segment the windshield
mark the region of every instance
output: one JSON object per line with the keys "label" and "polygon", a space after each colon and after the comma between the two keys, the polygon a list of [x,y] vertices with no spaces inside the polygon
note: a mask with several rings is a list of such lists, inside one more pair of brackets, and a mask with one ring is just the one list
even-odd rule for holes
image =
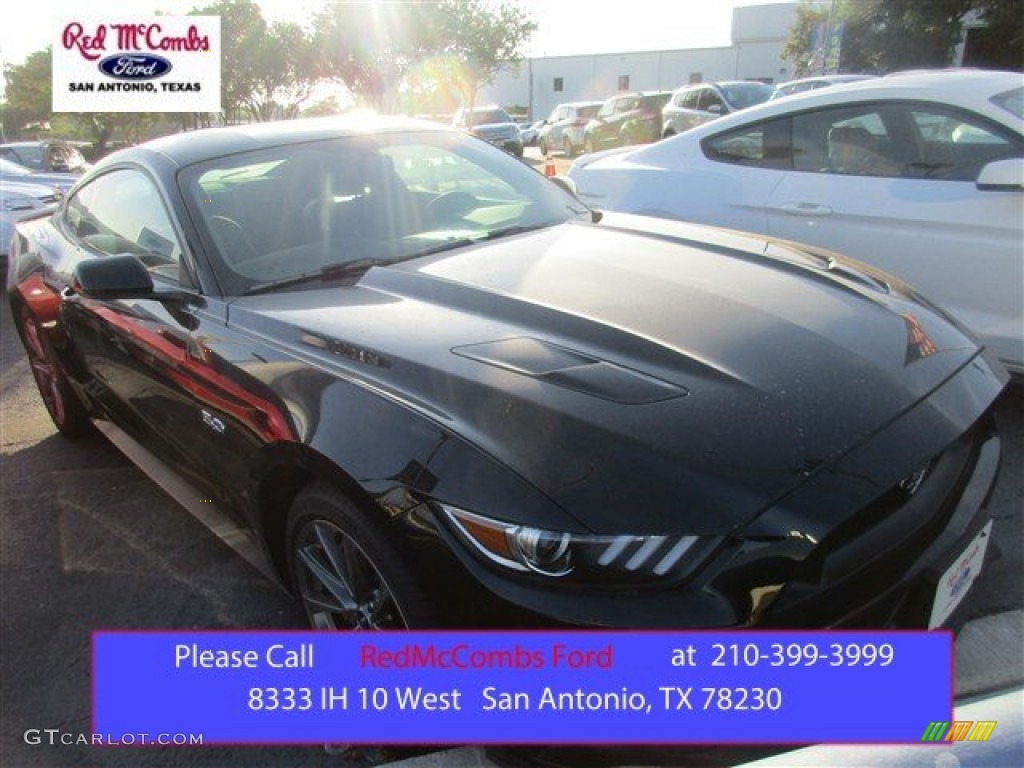
{"label": "windshield", "polygon": [[426,131],[340,138],[327,141],[288,145],[219,158],[187,168],[180,178],[183,194],[203,233],[217,276],[226,295],[235,295],[309,275],[338,274],[347,263],[391,263],[520,231],[557,224],[590,213],[573,197],[528,166],[489,145],[459,133]]}
{"label": "windshield", "polygon": [[770,98],[773,92],[773,87],[764,84],[751,82],[722,86],[721,89],[726,99],[733,108],[737,110],[744,109],[766,101]]}
{"label": "windshield", "polygon": [[501,109],[486,109],[484,110],[476,110],[472,112],[470,116],[471,122],[473,126],[500,123],[506,123],[513,122],[507,112]]}

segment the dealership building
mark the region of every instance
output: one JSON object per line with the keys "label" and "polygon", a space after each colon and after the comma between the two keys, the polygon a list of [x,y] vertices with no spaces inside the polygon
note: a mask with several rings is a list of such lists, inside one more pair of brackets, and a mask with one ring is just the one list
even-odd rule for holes
{"label": "dealership building", "polygon": [[789,79],[789,64],[782,59],[782,51],[796,14],[797,2],[736,7],[733,12],[730,45],[706,48],[544,57],[523,60],[515,69],[500,73],[494,83],[481,89],[477,97],[477,104],[526,105],[531,120],[545,118],[558,103],[587,100],[601,101],[621,91],[673,90],[689,83],[735,79],[755,79],[770,83]]}

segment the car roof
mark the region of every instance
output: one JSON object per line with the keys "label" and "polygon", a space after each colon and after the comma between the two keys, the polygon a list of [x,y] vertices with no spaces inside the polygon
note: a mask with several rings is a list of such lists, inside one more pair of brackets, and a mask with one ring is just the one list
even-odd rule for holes
{"label": "car roof", "polygon": [[[82,142],[75,142],[70,140],[60,139],[42,139],[38,140],[11,142],[0,144],[0,147],[5,148],[33,147],[56,144],[74,146],[82,145]],[[83,143],[88,145],[88,142]]]}
{"label": "car roof", "polygon": [[[108,156],[110,161],[130,160],[135,156],[158,153],[183,166],[221,156],[289,144],[295,144],[351,136],[414,131],[453,132],[450,128],[428,121],[363,113],[343,116],[268,122],[199,130],[162,137],[138,146],[122,150]],[[109,164],[106,157],[100,165]]]}
{"label": "car roof", "polygon": [[705,136],[726,131],[736,127],[782,115],[843,104],[902,99],[927,101],[947,105],[967,105],[981,113],[1011,124],[1012,118],[989,101],[990,96],[1023,86],[1020,73],[976,70],[943,70],[902,74],[838,84],[831,87],[813,90],[765,102],[703,124],[671,138],[644,147],[631,153],[631,157],[657,160],[664,151],[667,159],[674,151],[671,147],[678,141],[699,141]]}
{"label": "car roof", "polygon": [[852,82],[876,78],[876,75],[866,74],[857,74],[850,73],[846,74],[836,74],[812,76],[781,82],[774,85],[778,88],[807,83],[814,83],[821,82],[833,84]]}
{"label": "car roof", "polygon": [[755,80],[719,80],[717,81],[707,81],[699,83],[692,83],[681,87],[675,92],[702,87],[715,87],[719,88],[724,86],[743,85],[752,84],[765,85],[761,81]]}

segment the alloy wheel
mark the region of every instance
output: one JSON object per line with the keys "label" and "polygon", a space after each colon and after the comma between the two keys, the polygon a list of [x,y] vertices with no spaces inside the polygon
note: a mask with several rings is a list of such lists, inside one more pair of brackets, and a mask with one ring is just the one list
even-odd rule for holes
{"label": "alloy wheel", "polygon": [[300,592],[313,628],[328,630],[347,630],[402,629],[408,626],[387,584],[374,564],[362,548],[338,526],[321,518],[309,521],[298,534],[295,560]]}

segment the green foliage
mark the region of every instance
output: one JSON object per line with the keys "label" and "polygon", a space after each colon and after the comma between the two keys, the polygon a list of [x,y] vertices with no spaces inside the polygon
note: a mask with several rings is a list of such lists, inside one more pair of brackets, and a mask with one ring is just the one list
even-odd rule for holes
{"label": "green foliage", "polygon": [[52,112],[52,50],[49,48],[31,53],[21,65],[5,66],[4,74],[6,81],[6,102],[4,110],[4,128],[5,134],[11,135],[27,123],[47,120]]}
{"label": "green foliage", "polygon": [[387,98],[397,99],[401,86],[424,92],[436,92],[449,86],[457,91],[464,103],[471,103],[480,86],[492,81],[500,69],[522,59],[521,48],[537,26],[518,6],[510,2],[483,0],[429,0],[422,2],[398,3],[329,3],[315,20],[317,46],[329,63],[331,75],[345,84],[359,102],[380,109],[387,107]]}
{"label": "green foliage", "polygon": [[884,73],[915,68],[939,68],[951,65],[955,49],[961,38],[963,21],[972,9],[981,11],[983,19],[1016,31],[1019,47],[1022,12],[1021,0],[853,0],[837,0],[831,5],[804,1],[797,9],[796,17],[783,52],[784,58],[793,64],[794,77],[818,73],[809,67],[810,54],[808,43],[813,26],[831,17],[832,22],[845,24],[839,71]]}
{"label": "green foliage", "polygon": [[976,4],[980,19],[986,24],[986,28],[971,30],[967,53],[969,58],[964,65],[991,67],[1019,71],[1024,70],[1024,0],[979,0]]}
{"label": "green foliage", "polygon": [[359,103],[379,109],[385,108],[385,95],[396,92],[406,73],[415,62],[429,55],[435,42],[435,14],[438,6],[437,2],[355,3],[343,2],[329,3],[314,17],[314,43],[330,76],[344,84]]}
{"label": "green foliage", "polygon": [[222,91],[222,108],[229,122],[247,118],[259,121],[296,116],[303,101],[308,98],[315,83],[326,74],[309,35],[295,22],[279,22],[268,26],[258,5],[250,0],[220,0],[214,4],[195,9],[191,15],[221,15],[222,56],[221,65]]}
{"label": "green foliage", "polygon": [[464,104],[471,108],[479,88],[493,81],[500,70],[523,59],[522,47],[538,26],[518,5],[504,1],[496,3],[483,0],[443,0],[439,4],[437,14],[438,25],[437,52],[446,64],[449,78],[461,95]]}

